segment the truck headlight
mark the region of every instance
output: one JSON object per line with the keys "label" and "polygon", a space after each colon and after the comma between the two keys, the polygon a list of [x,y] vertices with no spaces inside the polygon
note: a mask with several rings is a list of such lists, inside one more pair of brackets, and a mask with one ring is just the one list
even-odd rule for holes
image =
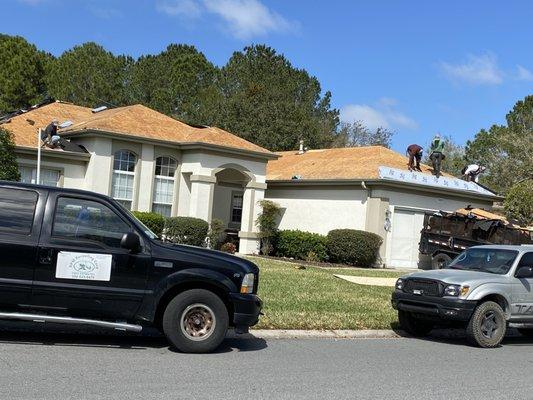
{"label": "truck headlight", "polygon": [[397,290],[403,290],[404,284],[404,280],[400,278],[396,281],[396,282],[395,286]]}
{"label": "truck headlight", "polygon": [[254,284],[255,276],[253,273],[249,273],[244,276],[241,286],[240,293],[243,294],[249,294],[253,293]]}
{"label": "truck headlight", "polygon": [[447,296],[454,296],[452,297],[465,296],[468,292],[470,287],[468,286],[454,285],[447,285],[444,290],[444,295]]}

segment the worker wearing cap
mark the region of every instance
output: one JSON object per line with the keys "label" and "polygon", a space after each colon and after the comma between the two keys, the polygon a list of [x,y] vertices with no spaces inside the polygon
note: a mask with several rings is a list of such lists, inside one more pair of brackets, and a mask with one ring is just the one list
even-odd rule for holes
{"label": "worker wearing cap", "polygon": [[446,159],[444,153],[443,155],[444,149],[444,144],[445,146],[444,140],[441,139],[440,134],[436,134],[431,144],[430,151],[430,159],[433,160],[435,152],[436,153],[440,153],[442,156],[442,160]]}

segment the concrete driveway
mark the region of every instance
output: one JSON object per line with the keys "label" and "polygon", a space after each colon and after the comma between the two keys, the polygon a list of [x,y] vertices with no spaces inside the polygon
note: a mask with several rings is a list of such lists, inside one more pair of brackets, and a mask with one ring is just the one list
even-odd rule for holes
{"label": "concrete driveway", "polygon": [[510,399],[531,399],[533,395],[533,339],[509,338],[501,348],[490,350],[469,347],[460,339],[360,339],[354,340],[312,339],[270,340],[250,339],[244,340],[228,339],[216,354],[188,355],[170,351],[165,340],[159,337],[132,337],[117,335],[77,335],[53,332],[0,330],[0,399],[276,399]]}

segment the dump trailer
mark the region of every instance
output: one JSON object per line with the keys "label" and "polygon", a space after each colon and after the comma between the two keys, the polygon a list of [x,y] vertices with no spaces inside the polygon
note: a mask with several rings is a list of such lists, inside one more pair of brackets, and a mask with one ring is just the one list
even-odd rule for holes
{"label": "dump trailer", "polygon": [[478,245],[495,244],[515,245],[532,244],[532,230],[511,223],[501,216],[479,209],[461,209],[454,212],[446,212],[426,213],[424,217],[424,223],[419,244],[419,252],[432,257],[432,269],[440,269],[445,267],[460,253],[470,247]]}

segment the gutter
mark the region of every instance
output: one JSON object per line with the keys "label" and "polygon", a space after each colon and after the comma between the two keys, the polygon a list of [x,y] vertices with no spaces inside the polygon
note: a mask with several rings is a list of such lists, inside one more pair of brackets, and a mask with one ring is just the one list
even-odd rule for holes
{"label": "gutter", "polygon": [[488,195],[475,192],[460,190],[449,188],[443,190],[436,187],[420,185],[404,182],[396,182],[384,179],[309,179],[271,180],[267,179],[266,182],[269,188],[276,187],[298,186],[302,187],[307,186],[360,186],[366,190],[371,188],[390,187],[402,189],[407,192],[409,188],[417,192],[433,193],[457,197],[467,197],[470,199],[474,197],[482,198],[487,200],[496,201],[504,200],[502,196],[494,195]]}
{"label": "gutter", "polygon": [[147,137],[127,134],[109,131],[102,131],[94,129],[89,129],[87,130],[76,130],[60,132],[60,136],[67,138],[86,137],[94,136],[116,138],[124,140],[125,139],[140,143],[150,143],[168,146],[182,150],[195,150],[197,149],[210,150],[235,155],[243,155],[264,160],[274,160],[279,158],[280,156],[271,152],[264,152],[244,149],[202,142],[178,142],[160,139],[149,138]]}
{"label": "gutter", "polygon": [[[78,159],[84,161],[88,161],[91,157],[91,153],[83,153],[67,151],[55,151],[44,148],[40,150],[42,151],[42,155],[54,158],[69,159]],[[33,147],[15,146],[15,152],[19,154],[25,154],[35,156],[37,155],[37,149]]]}

